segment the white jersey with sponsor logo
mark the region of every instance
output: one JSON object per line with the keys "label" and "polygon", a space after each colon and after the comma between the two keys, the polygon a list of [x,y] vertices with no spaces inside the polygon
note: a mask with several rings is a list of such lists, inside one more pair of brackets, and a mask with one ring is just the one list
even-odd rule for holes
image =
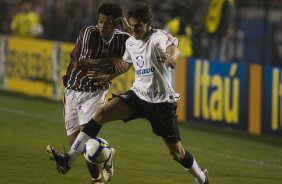
{"label": "white jersey with sponsor logo", "polygon": [[125,62],[132,63],[135,69],[135,80],[131,88],[136,94],[140,98],[145,101],[154,103],[167,102],[174,102],[179,98],[179,94],[175,93],[172,87],[172,82],[171,69],[165,66],[164,62],[167,58],[168,54],[166,51],[167,47],[173,44],[178,45],[178,40],[163,30],[157,29],[151,29],[150,33],[145,41],[141,40],[136,40],[132,35],[126,42],[126,50],[123,57]]}

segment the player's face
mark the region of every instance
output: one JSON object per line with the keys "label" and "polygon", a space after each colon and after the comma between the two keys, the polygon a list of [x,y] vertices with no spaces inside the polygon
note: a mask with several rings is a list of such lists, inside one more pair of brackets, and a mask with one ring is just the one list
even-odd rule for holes
{"label": "player's face", "polygon": [[148,33],[150,29],[150,25],[149,23],[145,23],[138,20],[132,17],[129,18],[129,23],[133,33],[133,36],[138,40],[144,38],[144,36]]}
{"label": "player's face", "polygon": [[111,16],[107,16],[102,14],[99,14],[98,19],[98,25],[100,36],[105,39],[108,40],[111,38],[115,28],[113,18]]}

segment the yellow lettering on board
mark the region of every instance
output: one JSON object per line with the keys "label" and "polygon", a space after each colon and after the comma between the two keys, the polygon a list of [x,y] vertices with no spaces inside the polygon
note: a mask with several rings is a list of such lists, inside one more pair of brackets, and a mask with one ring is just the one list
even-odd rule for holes
{"label": "yellow lettering on board", "polygon": [[226,122],[230,124],[232,123],[236,124],[238,123],[239,99],[239,80],[235,78],[234,80],[233,78],[233,94],[230,93],[231,86],[230,82],[230,78],[228,78],[226,77],[224,81],[225,91],[224,89],[225,96],[224,100],[225,106],[224,110],[225,118]]}
{"label": "yellow lettering on board", "polygon": [[217,74],[211,76],[209,72],[210,63],[206,61],[207,62],[196,61],[195,68],[194,96],[194,117],[201,117],[206,120],[219,121],[225,121],[229,124],[237,124],[239,119],[239,101],[240,93],[239,95],[240,87],[240,83],[239,79],[235,77],[238,68],[238,64],[232,64],[230,69],[229,76],[225,77],[223,81],[221,76]]}
{"label": "yellow lettering on board", "polygon": [[212,77],[212,82],[211,86],[216,90],[211,94],[210,100],[210,104],[211,120],[214,121],[222,121],[223,119],[223,92],[222,94],[223,90],[222,82],[223,84],[221,77],[218,75],[214,75],[216,76]]}
{"label": "yellow lettering on board", "polygon": [[279,98],[278,94],[279,78],[279,69],[275,69],[273,70],[272,89],[272,109],[271,126],[272,130],[277,130],[278,128],[278,106]]}
{"label": "yellow lettering on board", "polygon": [[202,107],[203,115],[203,119],[208,120],[210,118],[209,109],[209,89],[210,83],[209,66],[209,62],[204,62],[204,66],[202,78]]}
{"label": "yellow lettering on board", "polygon": [[196,67],[195,71],[195,75],[194,90],[194,116],[196,117],[200,117],[201,111],[200,112],[200,107],[201,87],[201,61],[196,61],[196,63],[195,67]]}

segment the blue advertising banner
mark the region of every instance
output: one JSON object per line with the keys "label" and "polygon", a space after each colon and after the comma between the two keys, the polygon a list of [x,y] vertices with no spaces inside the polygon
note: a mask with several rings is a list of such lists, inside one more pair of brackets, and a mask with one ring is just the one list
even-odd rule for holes
{"label": "blue advertising banner", "polygon": [[186,102],[186,116],[187,120],[201,120],[198,122],[205,122],[214,124],[218,124],[237,127],[246,130],[248,126],[247,122],[248,114],[248,64],[226,63],[210,62],[206,60],[198,59],[191,59],[189,62],[187,72],[187,80],[186,88],[187,93]]}
{"label": "blue advertising banner", "polygon": [[263,84],[262,91],[263,89],[262,111],[262,132],[265,133],[269,133],[273,134],[282,135],[282,81],[282,68],[272,67],[265,67],[263,72]]}

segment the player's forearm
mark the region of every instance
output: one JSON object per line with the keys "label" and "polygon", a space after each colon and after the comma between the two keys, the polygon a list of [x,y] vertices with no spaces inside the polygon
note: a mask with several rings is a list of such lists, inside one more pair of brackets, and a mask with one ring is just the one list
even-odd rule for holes
{"label": "player's forearm", "polygon": [[123,74],[124,73],[128,71],[132,66],[132,64],[130,64],[122,60],[118,60],[118,62],[117,60],[115,64],[114,67],[115,65],[115,70],[114,70],[117,75]]}
{"label": "player's forearm", "polygon": [[180,55],[180,53],[179,49],[175,46],[174,47],[170,47],[168,50],[169,59],[170,58],[171,58],[176,61],[177,61]]}
{"label": "player's forearm", "polygon": [[132,64],[127,63],[123,61],[121,61],[115,64],[115,70],[110,74],[109,79],[110,81],[120,75],[127,72],[132,66]]}
{"label": "player's forearm", "polygon": [[82,60],[79,62],[78,63],[78,68],[81,69],[89,69],[99,67],[99,68],[104,67],[112,66],[110,65],[114,62],[115,58],[111,57],[107,57],[109,58],[103,58],[93,59],[87,58],[89,59]]}
{"label": "player's forearm", "polygon": [[110,72],[98,71],[91,70],[91,69],[87,71],[87,77],[92,80],[97,81],[96,84],[97,85],[103,85],[104,83],[109,82],[115,78],[116,77],[126,72],[131,68],[132,64],[127,63],[119,59],[117,59],[113,64],[113,68]]}
{"label": "player's forearm", "polygon": [[165,62],[166,66],[174,69],[176,66],[176,62],[178,59],[180,55],[180,53],[178,49],[175,45],[172,45],[167,48],[168,57],[166,61]]}

